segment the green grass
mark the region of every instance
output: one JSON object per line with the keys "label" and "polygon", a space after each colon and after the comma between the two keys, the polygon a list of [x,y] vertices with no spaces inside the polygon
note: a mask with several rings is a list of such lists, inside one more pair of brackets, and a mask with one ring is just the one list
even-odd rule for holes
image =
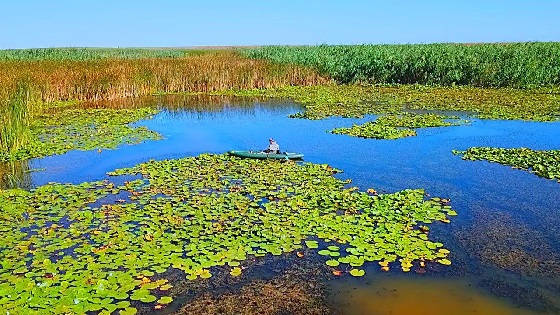
{"label": "green grass", "polygon": [[30,134],[28,126],[30,118],[31,105],[29,99],[30,98],[28,85],[22,82],[17,85],[14,90],[7,99],[0,99],[0,122],[3,122],[0,126],[0,150],[2,151],[1,155],[11,149],[20,149],[30,138]]}
{"label": "green grass", "polygon": [[0,50],[0,61],[13,60],[78,60],[115,59],[130,59],[153,58],[172,58],[183,57],[190,53],[197,54],[201,51],[193,50],[166,48],[35,48],[33,49],[16,49]]}
{"label": "green grass", "polygon": [[404,84],[453,85],[467,85],[483,87],[526,87],[560,85],[560,43],[551,42],[549,43],[505,43],[467,45],[463,44],[418,44],[400,45],[308,46],[302,47],[268,46],[245,50],[245,55],[252,58],[272,60],[281,63],[294,63],[313,67],[330,76],[340,83],[364,82],[382,84]]}

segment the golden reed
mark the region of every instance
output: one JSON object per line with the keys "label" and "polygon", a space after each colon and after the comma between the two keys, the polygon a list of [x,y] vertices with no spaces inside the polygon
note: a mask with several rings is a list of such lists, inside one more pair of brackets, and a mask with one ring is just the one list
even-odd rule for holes
{"label": "golden reed", "polygon": [[73,60],[38,60],[0,61],[0,119],[2,123],[0,130],[0,149],[5,150],[17,149],[26,143],[25,127],[32,121],[34,114],[41,112],[43,105],[54,101],[81,100],[87,101],[106,100],[147,95],[159,93],[204,92],[228,89],[245,89],[278,87],[290,85],[309,85],[324,84],[331,81],[308,67],[284,64],[277,64],[261,60],[254,60],[243,57],[234,51],[215,51],[179,58],[108,59],[77,61]]}

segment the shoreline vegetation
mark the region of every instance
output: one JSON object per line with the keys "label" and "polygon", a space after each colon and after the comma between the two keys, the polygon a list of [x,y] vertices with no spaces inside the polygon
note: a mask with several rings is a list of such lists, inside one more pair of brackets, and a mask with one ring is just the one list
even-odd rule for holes
{"label": "shoreline vegetation", "polygon": [[285,65],[245,58],[233,51],[209,51],[195,53],[186,57],[121,59],[115,58],[91,59],[91,53],[85,55],[82,60],[77,52],[63,60],[56,55],[50,59],[49,54],[41,60],[28,59],[0,61],[0,119],[2,123],[0,130],[0,150],[9,151],[22,149],[31,139],[29,128],[36,116],[48,108],[50,103],[61,101],[96,101],[148,95],[157,93],[196,92],[207,92],[233,88],[240,89],[268,88],[292,85],[309,85],[324,84],[330,81],[310,68],[293,65]]}
{"label": "shoreline vegetation", "polygon": [[[560,43],[513,43],[509,44],[476,44],[376,45],[284,47],[278,46],[216,50],[116,48],[61,48],[0,51],[0,139],[1,161],[14,160],[42,156],[46,154],[19,154],[34,151],[33,144],[38,142],[37,127],[45,111],[58,116],[56,108],[63,108],[62,112],[82,101],[104,101],[140,96],[181,93],[280,98],[287,98],[303,104],[306,110],[292,118],[322,119],[331,116],[360,117],[366,114],[393,114],[408,110],[445,110],[470,112],[483,119],[515,119],[545,121],[556,121],[560,115]],[[88,146],[72,146],[72,149],[89,149]]]}
{"label": "shoreline vegetation", "polygon": [[250,58],[263,59],[285,64],[298,64],[311,67],[341,83],[404,84],[415,84],[449,86],[460,85],[483,87],[507,87],[522,88],[560,85],[560,42],[527,42],[525,43],[497,43],[463,44],[452,43],[388,45],[348,45],[292,46],[267,46],[244,50],[243,53]]}

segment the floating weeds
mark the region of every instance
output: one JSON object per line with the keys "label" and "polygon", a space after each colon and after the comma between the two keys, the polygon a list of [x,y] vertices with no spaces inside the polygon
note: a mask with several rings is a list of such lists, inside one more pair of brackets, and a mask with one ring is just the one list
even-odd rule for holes
{"label": "floating weeds", "polygon": [[66,107],[40,115],[34,121],[31,126],[31,140],[22,148],[13,152],[0,152],[0,161],[8,161],[21,160],[57,154],[62,154],[72,150],[112,149],[123,143],[136,144],[149,139],[160,139],[160,135],[143,127],[132,127],[128,124],[157,113],[157,109],[149,108],[127,109],[79,109]]}
{"label": "floating weeds", "polygon": [[[212,314],[244,314],[248,315],[257,314],[292,314],[319,315],[331,313],[325,299],[327,288],[324,280],[326,268],[322,268],[316,261],[299,259],[292,263],[288,257],[281,257],[275,260],[281,260],[289,267],[281,267],[272,271],[271,278],[264,279],[242,280],[235,279],[219,281],[211,285],[217,289],[210,292],[196,292],[191,299],[187,300],[182,308],[173,313],[186,315],[195,314],[199,315]],[[196,286],[192,288],[196,291]]]}
{"label": "floating weeds", "polygon": [[449,116],[434,114],[422,114],[404,113],[400,114],[384,115],[377,118],[375,122],[379,124],[396,127],[417,128],[440,127],[450,126],[455,125],[463,123],[459,121],[452,122],[448,120],[459,118],[454,116]]}
{"label": "floating weeds", "polygon": [[461,155],[464,160],[485,160],[502,164],[529,171],[539,176],[560,181],[560,150],[534,150],[526,148],[516,148],[510,149],[486,147],[472,147],[465,151],[453,151],[454,154]]}
{"label": "floating weeds", "polygon": [[411,128],[441,127],[461,124],[461,121],[451,122],[447,120],[457,118],[453,117],[433,114],[420,114],[404,113],[402,114],[392,114],[380,116],[373,122],[367,122],[361,125],[354,125],[348,128],[337,128],[331,131],[333,134],[343,134],[365,138],[388,139],[395,139],[412,136],[416,136],[416,131]]}
{"label": "floating weeds", "polygon": [[395,139],[407,137],[416,135],[415,130],[406,128],[398,128],[390,126],[374,123],[376,122],[367,122],[361,125],[354,125],[351,127],[345,128],[347,127],[333,129],[330,133],[337,134],[342,134],[365,138],[386,139]]}
{"label": "floating weeds", "polygon": [[[234,276],[239,276],[243,264],[248,258],[294,252],[304,247],[316,248],[325,254],[329,265],[346,265],[358,267],[368,262],[383,261],[388,264],[399,260],[403,270],[407,271],[416,261],[438,261],[446,265],[447,251],[441,251],[443,244],[431,241],[419,226],[436,221],[448,221],[447,216],[457,214],[439,199],[426,200],[422,190],[405,190],[397,193],[372,196],[364,192],[344,188],[347,183],[332,176],[337,171],[326,165],[241,159],[225,155],[204,154],[197,157],[143,163],[131,168],[117,170],[109,175],[141,174],[143,178],[117,186],[108,181],[78,184],[50,184],[28,191],[16,189],[0,191],[0,216],[4,224],[0,227],[0,305],[5,311],[25,313],[35,312],[80,313],[92,311],[135,313],[129,300],[162,305],[171,300],[165,295],[170,285],[160,275],[171,268],[182,271],[189,280],[209,278],[223,266]],[[116,194],[126,194],[128,200],[113,205],[103,201]],[[354,269],[350,273],[360,277],[365,271]]]}
{"label": "floating weeds", "polygon": [[241,268],[237,267],[235,267],[230,271],[230,275],[235,277],[240,276],[242,272]]}
{"label": "floating weeds", "polygon": [[516,119],[542,121],[550,121],[557,120],[560,115],[560,94],[558,89],[519,89],[497,88],[453,87],[441,87],[414,85],[380,86],[345,85],[330,85],[326,86],[292,86],[283,88],[259,90],[228,90],[219,92],[214,94],[261,97],[288,98],[303,104],[305,108],[304,112],[292,115],[293,118],[322,119],[330,116],[353,117],[361,117],[366,114],[396,113],[406,109],[451,110],[472,112],[485,119]]}

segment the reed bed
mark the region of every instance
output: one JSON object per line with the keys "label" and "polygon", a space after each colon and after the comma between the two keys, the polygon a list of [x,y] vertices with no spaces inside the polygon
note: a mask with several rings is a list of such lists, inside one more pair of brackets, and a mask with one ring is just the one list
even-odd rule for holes
{"label": "reed bed", "polygon": [[85,101],[108,100],[161,93],[200,92],[208,92],[227,89],[241,89],[268,88],[292,85],[312,85],[329,83],[328,79],[318,74],[315,70],[296,65],[280,64],[244,58],[234,51],[219,51],[215,52],[199,53],[180,58],[108,59],[82,60],[16,60],[0,61],[0,116],[2,123],[0,138],[0,150],[11,150],[19,148],[26,143],[25,129],[35,114],[42,111],[45,105],[53,102],[74,100]]}
{"label": "reed bed", "polygon": [[243,54],[252,58],[269,60],[281,63],[292,63],[314,67],[323,74],[331,76],[340,83],[350,83],[363,82],[381,84],[423,84],[448,86],[453,85],[467,85],[481,87],[509,87],[522,88],[560,85],[560,43],[554,42],[541,43],[453,44],[377,45],[333,46],[328,45],[295,47],[291,46],[268,46],[245,50]]}
{"label": "reed bed", "polygon": [[195,54],[200,51],[194,50],[167,48],[93,48],[85,47],[83,48],[45,48],[23,49],[14,49],[0,50],[0,61],[13,60],[93,60],[113,58],[116,59],[129,59],[152,58],[174,58],[185,57],[186,55]]}

